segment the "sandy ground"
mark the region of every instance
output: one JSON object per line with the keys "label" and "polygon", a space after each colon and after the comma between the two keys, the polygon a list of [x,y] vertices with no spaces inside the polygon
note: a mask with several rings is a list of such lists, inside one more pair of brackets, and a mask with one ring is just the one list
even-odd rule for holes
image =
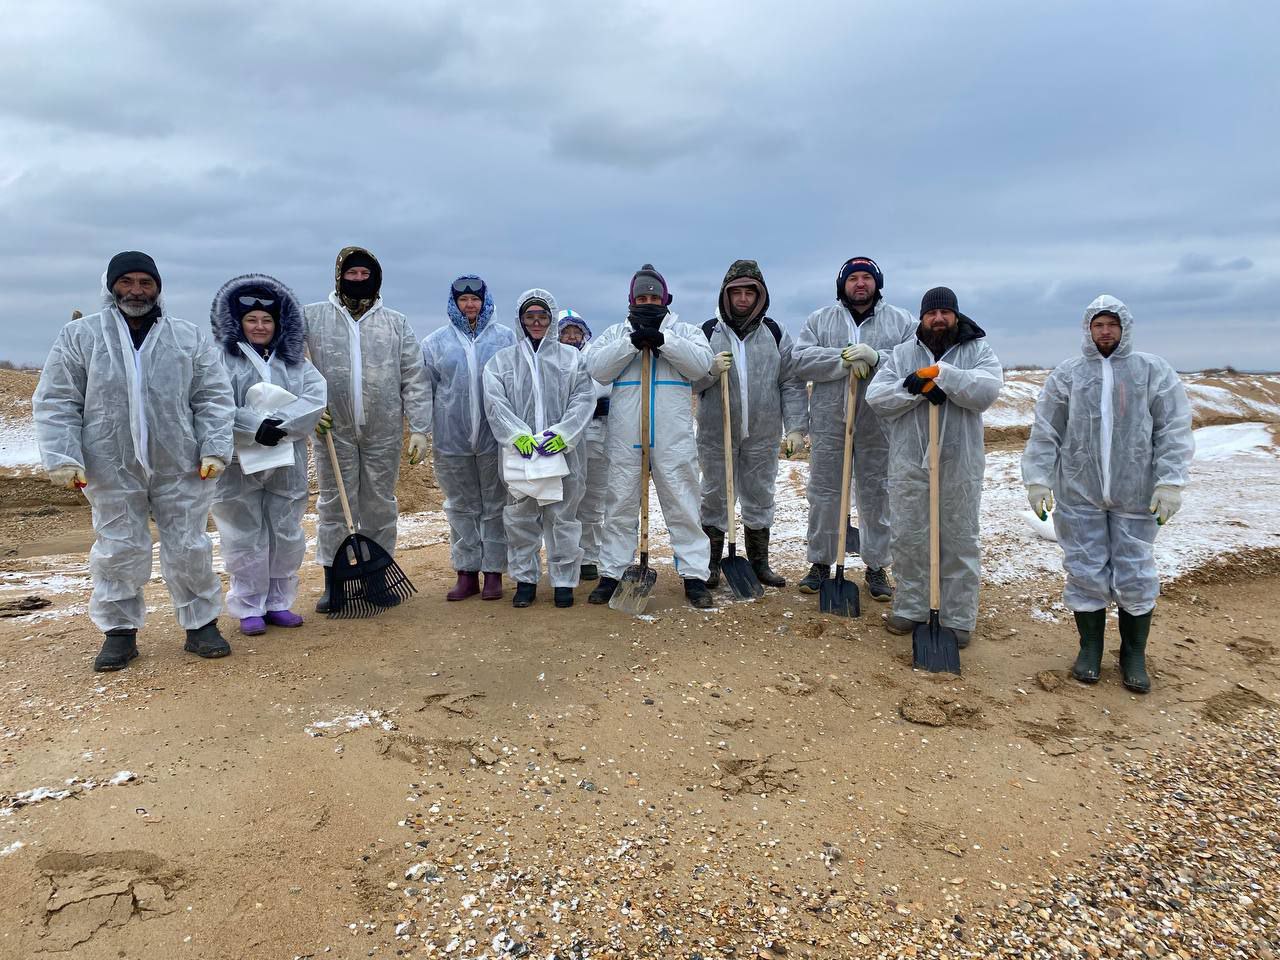
{"label": "sandy ground", "polygon": [[[524,612],[503,603],[446,603],[447,535],[427,467],[407,475],[400,561],[422,592],[374,621],[310,620],[303,629],[245,639],[223,618],[235,655],[209,663],[184,653],[162,582],[152,580],[141,657],[122,674],[92,675],[88,665],[101,639],[86,618],[88,510],[21,471],[0,483],[0,957],[530,957],[1265,956],[1280,947],[1275,862],[1280,850],[1275,725],[1280,694],[1280,644],[1276,636],[1280,527],[1267,511],[1280,477],[1272,429],[1246,414],[1202,431],[1195,492],[1159,543],[1167,585],[1151,638],[1154,693],[1138,698],[1121,688],[1110,643],[1101,684],[1087,689],[1068,678],[1075,632],[1060,603],[1055,547],[1019,515],[1012,441],[992,445],[983,520],[986,583],[979,626],[960,679],[913,673],[907,641],[887,635],[866,592],[862,619],[827,618],[791,588],[703,613],[684,606],[672,568],[661,563],[657,597],[642,620],[584,604],[557,612],[546,595]],[[793,583],[802,573],[803,463],[780,465],[778,567]],[[308,565],[304,593],[315,596],[318,576]]]}

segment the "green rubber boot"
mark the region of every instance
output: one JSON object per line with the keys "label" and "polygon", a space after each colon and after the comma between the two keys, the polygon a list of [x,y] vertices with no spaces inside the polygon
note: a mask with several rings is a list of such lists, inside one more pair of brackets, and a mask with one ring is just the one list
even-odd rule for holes
{"label": "green rubber boot", "polygon": [[1072,669],[1072,676],[1081,683],[1090,684],[1097,683],[1100,677],[1101,663],[1103,655],[1106,618],[1106,608],[1097,611],[1075,612],[1074,617],[1080,637],[1080,650]]}
{"label": "green rubber boot", "polygon": [[1121,609],[1119,613],[1119,627],[1121,638],[1120,652],[1119,656],[1123,683],[1126,688],[1137,693],[1148,693],[1151,686],[1146,667],[1145,653],[1152,615],[1152,611],[1140,616],[1134,616]]}

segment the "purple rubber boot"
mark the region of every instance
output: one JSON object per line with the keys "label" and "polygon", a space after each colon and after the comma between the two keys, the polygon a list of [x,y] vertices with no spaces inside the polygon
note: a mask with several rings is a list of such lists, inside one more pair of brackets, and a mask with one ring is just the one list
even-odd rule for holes
{"label": "purple rubber boot", "polygon": [[267,611],[265,619],[267,623],[273,626],[289,628],[294,628],[302,626],[304,622],[304,618],[300,615],[295,613],[290,610],[278,610],[276,611]]}
{"label": "purple rubber boot", "polygon": [[254,636],[266,633],[266,623],[262,617],[248,617],[240,619],[240,630],[242,634],[249,636]]}

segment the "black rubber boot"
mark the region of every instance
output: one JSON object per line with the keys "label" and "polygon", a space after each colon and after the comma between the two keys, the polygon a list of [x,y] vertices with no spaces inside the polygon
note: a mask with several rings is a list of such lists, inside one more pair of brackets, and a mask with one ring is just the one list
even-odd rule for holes
{"label": "black rubber boot", "polygon": [[536,598],[537,584],[533,583],[518,582],[517,586],[513,599],[513,607],[522,608],[530,606]]}
{"label": "black rubber boot", "polygon": [[599,605],[609,603],[618,586],[619,580],[606,576],[601,576],[597,585],[588,596],[588,603]]}
{"label": "black rubber boot", "polygon": [[770,569],[768,561],[770,534],[770,527],[756,529],[744,528],[745,543],[748,560],[760,583],[768,587],[781,588],[786,586],[786,580]]}
{"label": "black rubber boot", "polygon": [[877,601],[886,602],[892,599],[894,591],[886,570],[882,568],[867,568],[864,575],[865,580],[872,598]]}
{"label": "black rubber boot", "polygon": [[1145,653],[1152,615],[1151,611],[1141,616],[1134,616],[1120,608],[1119,613],[1119,627],[1121,642],[1119,655],[1123,685],[1131,691],[1144,694],[1150,691],[1151,684],[1146,668]]}
{"label": "black rubber boot", "polygon": [[725,543],[725,531],[715,527],[704,525],[702,528],[708,537],[710,546],[710,552],[709,575],[706,581],[706,585],[710,590],[718,587],[721,579],[720,566]]}
{"label": "black rubber boot", "polygon": [[319,613],[327,613],[331,610],[332,574],[332,566],[322,566],[324,581],[323,592],[316,604],[315,611]]}
{"label": "black rubber boot", "polygon": [[93,667],[95,672],[109,672],[125,668],[132,659],[138,656],[135,630],[115,630],[106,632],[103,645],[95,659]]}
{"label": "black rubber boot", "polygon": [[817,594],[820,590],[821,583],[831,578],[831,569],[828,565],[813,563],[808,572],[798,585],[800,592],[807,594]]}
{"label": "black rubber boot", "polygon": [[220,633],[216,619],[199,628],[186,631],[186,641],[184,645],[184,650],[194,653],[201,657],[210,659],[224,657],[230,655],[232,651],[231,646]]}
{"label": "black rubber boot", "polygon": [[1099,681],[1104,647],[1104,636],[1106,620],[1106,608],[1101,610],[1086,612],[1075,612],[1074,616],[1080,638],[1080,650],[1071,671],[1073,677],[1081,683],[1093,684]]}
{"label": "black rubber boot", "polygon": [[553,598],[554,606],[558,608],[565,608],[572,607],[574,603],[574,593],[573,588],[565,587],[555,587],[553,593]]}
{"label": "black rubber boot", "polygon": [[599,578],[598,567],[596,563],[585,563],[580,566],[580,581],[584,582],[597,580]]}
{"label": "black rubber boot", "polygon": [[686,598],[691,606],[700,609],[707,609],[715,606],[715,601],[705,582],[695,578],[685,578],[683,581]]}

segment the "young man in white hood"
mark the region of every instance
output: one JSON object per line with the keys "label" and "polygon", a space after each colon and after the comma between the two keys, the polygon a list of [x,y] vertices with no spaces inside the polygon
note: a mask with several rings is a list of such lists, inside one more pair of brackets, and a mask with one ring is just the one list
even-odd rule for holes
{"label": "young man in white hood", "polygon": [[1170,364],[1158,356],[1133,351],[1134,319],[1125,303],[1103,294],[1085,308],[1081,354],[1058,365],[1047,379],[1037,404],[1032,431],[1021,464],[1031,508],[1043,518],[1050,510],[1064,557],[1066,606],[1073,611],[1081,646],[1071,673],[1078,681],[1091,685],[1100,679],[1107,608],[1113,601],[1118,607],[1122,684],[1142,694],[1151,689],[1144,654],[1160,585],[1152,547],[1158,531],[1179,509],[1194,450],[1191,413],[1184,386]]}

